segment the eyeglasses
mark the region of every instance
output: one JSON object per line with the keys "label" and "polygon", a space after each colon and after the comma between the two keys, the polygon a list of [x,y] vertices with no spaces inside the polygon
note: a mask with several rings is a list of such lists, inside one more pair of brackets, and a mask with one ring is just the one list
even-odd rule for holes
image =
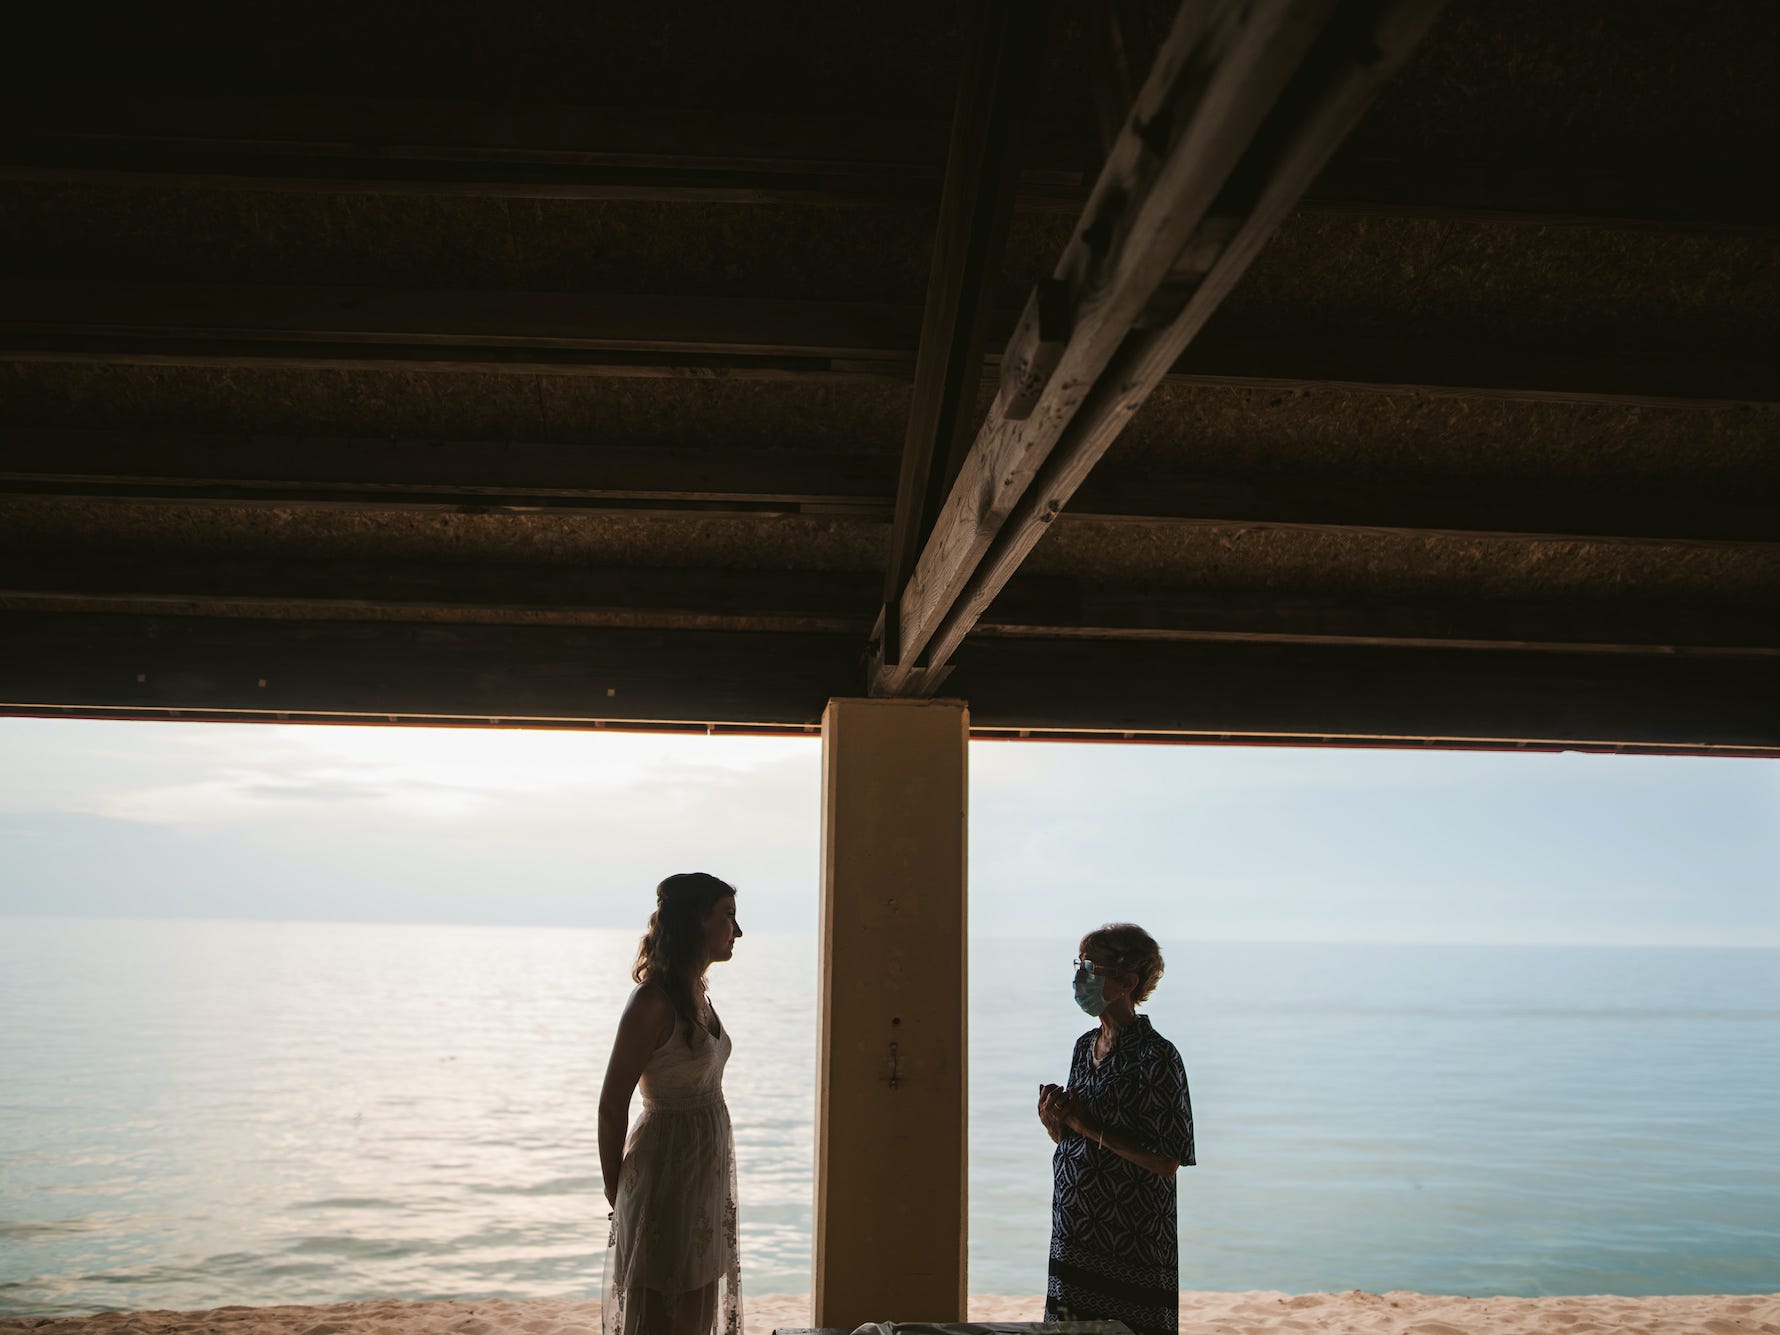
{"label": "eyeglasses", "polygon": [[1105,966],[1098,965],[1087,959],[1078,957],[1073,961],[1077,977],[1092,975],[1106,976],[1109,974],[1109,969]]}

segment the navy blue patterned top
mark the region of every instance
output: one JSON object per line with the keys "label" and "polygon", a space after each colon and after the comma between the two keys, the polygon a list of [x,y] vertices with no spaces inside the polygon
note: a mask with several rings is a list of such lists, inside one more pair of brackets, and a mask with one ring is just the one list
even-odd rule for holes
{"label": "navy blue patterned top", "polygon": [[[1174,1335],[1178,1322],[1178,1258],[1176,1182],[1132,1163],[1074,1131],[1065,1131],[1053,1154],[1053,1219],[1045,1320],[1115,1319],[1142,1335]],[[1111,1050],[1097,1067],[1092,1058],[1097,1027],[1077,1039],[1068,1082],[1101,1127],[1186,1166],[1195,1164],[1194,1131],[1187,1080],[1178,1051],[1141,1016],[1116,1037]]]}

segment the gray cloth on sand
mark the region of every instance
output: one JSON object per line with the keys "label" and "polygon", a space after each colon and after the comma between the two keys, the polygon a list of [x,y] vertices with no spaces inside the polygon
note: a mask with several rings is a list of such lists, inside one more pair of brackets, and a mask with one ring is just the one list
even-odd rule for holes
{"label": "gray cloth on sand", "polygon": [[866,1323],[856,1328],[852,1335],[1133,1335],[1122,1322],[1111,1320],[1086,1320],[1049,1323],[1036,1322],[1026,1323],[984,1322],[950,1323]]}

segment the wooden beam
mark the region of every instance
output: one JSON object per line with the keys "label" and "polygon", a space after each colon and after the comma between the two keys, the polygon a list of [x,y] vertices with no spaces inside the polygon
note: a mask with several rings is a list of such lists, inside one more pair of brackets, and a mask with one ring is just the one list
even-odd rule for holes
{"label": "wooden beam", "polygon": [[533,626],[448,626],[330,621],[286,622],[203,618],[0,611],[0,713],[196,711],[207,716],[284,717],[293,720],[591,724],[604,721],[815,727],[830,696],[857,677],[859,636]]}
{"label": "wooden beam", "polygon": [[885,621],[880,637],[895,658],[897,601],[955,472],[980,388],[993,287],[999,276],[1012,204],[1018,146],[1016,132],[1040,55],[1049,4],[1009,0],[977,0],[968,20],[918,350],[887,559],[884,597]]}
{"label": "wooden beam", "polygon": [[[0,562],[0,604],[11,610],[494,624],[507,623],[862,635],[872,626],[877,581],[867,572],[587,569],[536,565],[243,559],[97,559],[23,551]],[[1763,609],[1654,604],[1624,599],[1476,598],[1458,594],[1391,599],[1166,590],[1102,586],[1044,575],[1014,579],[978,625],[978,635],[1041,640],[1128,641],[1312,644],[1663,656],[1780,657],[1780,621]]]}
{"label": "wooden beam", "polygon": [[[810,728],[831,696],[857,676],[858,636],[535,627],[255,621],[0,611],[0,714],[166,717],[178,710],[209,718],[589,726],[601,722]],[[1382,648],[1235,644],[1102,644],[978,637],[961,658],[952,684],[969,693],[974,727],[1003,731],[1315,743],[1385,742],[1442,745],[1635,747],[1780,753],[1780,670],[1769,660],[1494,654]]]}
{"label": "wooden beam", "polygon": [[1518,338],[1476,338],[1442,330],[1400,330],[1387,334],[1330,328],[1307,332],[1286,323],[1272,330],[1209,328],[1166,366],[1166,378],[1175,383],[1243,386],[1289,390],[1337,388],[1396,393],[1446,394],[1528,401],[1616,404],[1627,406],[1719,406],[1780,402],[1780,348],[1773,341],[1692,339],[1684,349],[1604,334],[1582,345],[1543,339],[1535,329]]}
{"label": "wooden beam", "polygon": [[0,362],[332,371],[347,370],[642,378],[893,383],[908,381],[912,355],[862,359],[810,356],[615,351],[544,347],[519,347],[381,342],[333,343],[315,340],[168,339],[152,335],[57,335],[38,332],[14,338],[0,329]]}
{"label": "wooden beam", "polygon": [[[923,315],[917,308],[874,304],[580,293],[408,290],[0,279],[0,361],[425,370],[618,376],[911,379]],[[1261,337],[1238,330],[1208,329],[1165,374],[1172,382],[1291,389],[1319,387],[1640,406],[1713,406],[1780,402],[1780,349],[1735,344],[1724,346],[1555,348],[1530,339],[1456,339],[1436,329],[1420,335],[1307,334],[1284,326]],[[991,337],[988,357],[1004,416],[1024,422],[1059,361],[1074,302],[1067,283],[1046,280],[1021,316],[997,316],[1015,335],[1005,350]]]}
{"label": "wooden beam", "polygon": [[128,282],[111,284],[10,279],[0,283],[0,327],[23,338],[39,333],[94,337],[153,335],[162,340],[392,345],[412,347],[638,352],[827,358],[906,357],[915,340],[914,314],[906,307],[873,304],[530,291],[441,290]]}
{"label": "wooden beam", "polygon": [[1468,480],[1441,485],[1404,483],[1381,478],[1366,486],[1273,479],[1260,484],[1153,474],[1141,478],[1093,475],[1075,492],[1061,521],[1145,523],[1163,526],[1235,526],[1335,533],[1373,532],[1512,539],[1679,544],[1716,546],[1780,542],[1780,498],[1747,487],[1710,489],[1695,478],[1691,484],[1630,487],[1608,483],[1487,484]]}
{"label": "wooden beam", "polygon": [[935,195],[947,137],[943,123],[889,118],[800,117],[743,112],[703,113],[666,108],[643,109],[325,97],[139,97],[39,107],[29,126],[12,126],[0,141],[0,178],[133,184],[153,181],[261,190],[408,193],[554,199],[676,199],[755,203],[817,198],[837,201],[905,198],[929,203]]}
{"label": "wooden beam", "polygon": [[187,616],[220,615],[359,620],[363,619],[704,629],[861,635],[870,628],[876,605],[876,579],[870,574],[791,571],[595,569],[536,565],[342,561],[94,559],[10,552],[0,568],[0,600],[13,610],[127,611]]}
{"label": "wooden beam", "polygon": [[[303,437],[17,428],[0,432],[0,493],[75,499],[489,512],[598,511],[834,515],[869,523],[890,520],[897,463],[891,456],[700,445],[657,447],[547,442]],[[1780,542],[1780,505],[1759,490],[1663,487],[1412,485],[1381,479],[1365,487],[1281,479],[1252,483],[1151,473],[1141,478],[1094,474],[1083,484],[1058,522],[1281,528],[1317,532],[1367,531],[1513,539],[1713,545]]]}
{"label": "wooden beam", "polygon": [[[416,100],[312,97],[224,98],[141,98],[38,109],[30,124],[0,135],[0,179],[121,185],[170,184],[263,191],[404,194],[505,198],[759,204],[931,204],[939,195],[949,129],[942,121],[886,117],[806,117],[745,111],[512,104],[501,106]],[[1030,208],[1077,208],[1084,184],[1079,169],[1037,167],[1020,174],[1019,193]]]}
{"label": "wooden beam", "polygon": [[[940,193],[949,129],[940,121],[887,118],[844,119],[676,110],[283,97],[275,98],[138,98],[37,107],[31,119],[0,132],[0,180],[250,189],[254,191],[405,194],[505,198],[739,203],[931,203]],[[1747,157],[1705,157],[1686,162],[1530,157],[1523,149],[1491,160],[1464,148],[1438,148],[1410,159],[1339,154],[1305,194],[1303,209],[1497,223],[1660,228],[1757,233],[1780,230],[1780,191],[1767,174],[1746,170]],[[1080,211],[1091,177],[1075,167],[1083,146],[1072,142],[1047,146],[1043,163],[1021,172],[1016,192],[1022,209]],[[1112,111],[1122,77],[1114,35],[1089,19],[1096,116],[1116,132],[1130,97]]]}
{"label": "wooden beam", "polygon": [[911,308],[873,305],[546,292],[452,291],[148,283],[111,284],[0,279],[0,360],[309,368],[388,368],[513,373],[769,378],[844,377],[903,380],[909,373],[920,313]]}
{"label": "wooden beam", "polygon": [[933,686],[923,668],[944,669],[945,655],[921,656],[1005,520],[1000,506],[1014,503],[1148,301],[1312,40],[1323,12],[1304,22],[1283,0],[1239,14],[1233,5],[1182,7],[1132,110],[1124,118],[1075,234],[1052,275],[1048,295],[1068,313],[1069,331],[1051,355],[1028,350],[1047,341],[1041,295],[1035,292],[1004,356],[1004,384],[912,571],[892,597],[897,634],[887,638],[871,689],[877,694],[922,693]]}
{"label": "wooden beam", "polygon": [[1310,187],[1300,207],[1310,211],[1448,220],[1457,222],[1763,234],[1780,230],[1780,187],[1773,174],[1747,170],[1748,157],[1704,155],[1693,160],[1652,162],[1646,157],[1615,160],[1531,156],[1523,152],[1482,160],[1464,149],[1436,150],[1409,158],[1386,158],[1339,153]]}
{"label": "wooden beam", "polygon": [[1753,659],[1490,653],[1455,650],[1276,644],[1107,644],[973,637],[947,686],[971,701],[973,727],[1100,734],[1173,734],[1179,738],[1307,743],[1375,743],[1473,747],[1645,747],[1773,753],[1780,749],[1780,661]]}
{"label": "wooden beam", "polygon": [[751,514],[833,514],[882,521],[890,515],[895,462],[891,457],[812,450],[772,450],[699,446],[652,447],[512,441],[291,437],[165,432],[80,431],[21,428],[0,432],[0,494],[339,507],[357,506],[510,512],[577,509],[698,510]]}
{"label": "wooden beam", "polygon": [[1623,599],[1482,598],[1460,594],[1409,598],[1307,596],[1101,587],[1053,577],[1021,576],[1012,581],[978,624],[976,635],[1043,640],[1305,644],[1582,654],[1780,658],[1780,622],[1769,610],[1647,603]]}
{"label": "wooden beam", "polygon": [[1439,8],[1437,0],[1403,0],[1386,4],[1183,5],[1053,278],[1071,284],[1075,325],[1043,393],[1029,416],[1011,418],[997,399],[901,599],[901,671],[880,672],[874,688],[889,695],[923,689],[907,669],[942,667],[1101,455],[1216,308],[1390,73],[1405,59]]}

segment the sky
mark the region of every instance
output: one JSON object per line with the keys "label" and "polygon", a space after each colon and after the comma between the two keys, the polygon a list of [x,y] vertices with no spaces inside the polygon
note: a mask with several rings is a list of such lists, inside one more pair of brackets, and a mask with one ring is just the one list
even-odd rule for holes
{"label": "sky", "polygon": [[[800,738],[35,719],[0,719],[0,914],[642,927],[656,881],[671,871],[709,870],[738,885],[744,927],[814,931],[820,882],[820,740]],[[1075,935],[1106,918],[1136,920],[1165,939],[1504,943],[1780,947],[1780,761],[1759,759],[983,741],[970,746],[970,925],[973,936]]]}

